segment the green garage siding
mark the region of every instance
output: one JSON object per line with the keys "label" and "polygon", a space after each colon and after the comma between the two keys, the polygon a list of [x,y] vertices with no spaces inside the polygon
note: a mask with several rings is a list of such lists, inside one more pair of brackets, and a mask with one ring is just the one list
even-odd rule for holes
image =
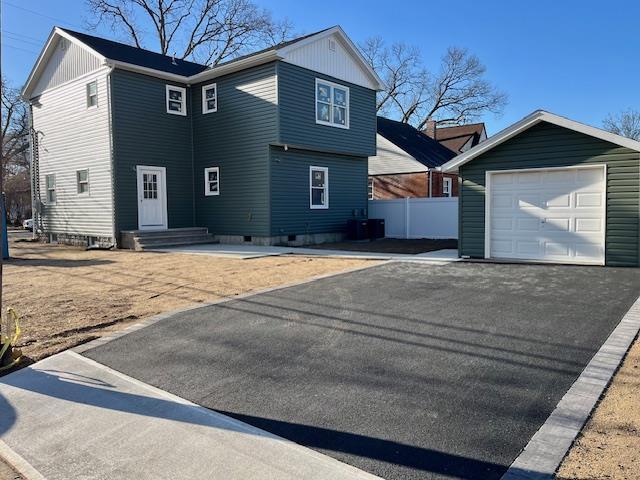
{"label": "green garage siding", "polygon": [[462,186],[460,197],[460,255],[480,258],[484,257],[485,187],[485,171],[570,166],[584,164],[607,164],[607,176],[606,237],[605,244],[607,265],[634,266],[639,265],[640,235],[639,217],[640,211],[640,153],[578,132],[548,123],[542,122],[482,154],[460,167]]}
{"label": "green garage siding", "polygon": [[[311,234],[320,233],[345,232],[347,219],[366,216],[367,200],[367,158],[347,156],[290,149],[286,152],[281,147],[271,147],[271,235]],[[310,209],[309,166],[328,167],[329,209]]]}
{"label": "green garage siding", "polygon": [[[137,165],[166,167],[168,228],[190,227],[194,225],[193,196],[193,177],[191,143],[191,111],[185,116],[166,113],[166,87],[167,83],[184,86],[152,77],[116,69],[111,74],[112,129],[116,231],[138,229],[137,169]],[[187,89],[187,101],[191,92]]]}
{"label": "green garage siding", "polygon": [[[269,236],[269,144],[277,140],[277,95],[274,62],[225,76],[193,86],[193,110],[196,222],[197,226],[207,226],[212,233],[219,235],[238,235]],[[204,171],[205,167],[220,167],[220,196],[204,196]],[[201,98],[203,85],[213,84],[217,84],[217,111],[203,114]]]}

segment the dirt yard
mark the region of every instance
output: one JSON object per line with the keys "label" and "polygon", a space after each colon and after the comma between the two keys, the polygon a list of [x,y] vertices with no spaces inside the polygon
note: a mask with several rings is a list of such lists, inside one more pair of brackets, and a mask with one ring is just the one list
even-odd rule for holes
{"label": "dirt yard", "polygon": [[271,257],[244,260],[180,254],[124,251],[88,251],[71,247],[33,243],[12,242],[10,247],[12,258],[4,266],[4,308],[13,307],[20,315],[23,334],[18,344],[25,356],[25,364],[32,362],[128,325],[141,319],[192,304],[201,303],[302,280],[319,275],[346,270],[370,264],[365,260],[314,258],[295,256]]}
{"label": "dirt yard", "polygon": [[564,480],[590,480],[601,479],[634,480],[640,479],[640,342],[637,338],[607,392],[561,466],[556,478]]}

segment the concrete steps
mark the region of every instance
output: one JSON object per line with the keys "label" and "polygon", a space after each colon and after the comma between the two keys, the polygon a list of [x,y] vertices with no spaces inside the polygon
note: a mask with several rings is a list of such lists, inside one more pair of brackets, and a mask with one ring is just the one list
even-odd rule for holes
{"label": "concrete steps", "polygon": [[122,248],[126,248],[139,251],[174,246],[182,246],[213,243],[218,243],[208,231],[207,227],[189,227],[164,230],[134,230],[121,232],[121,240]]}

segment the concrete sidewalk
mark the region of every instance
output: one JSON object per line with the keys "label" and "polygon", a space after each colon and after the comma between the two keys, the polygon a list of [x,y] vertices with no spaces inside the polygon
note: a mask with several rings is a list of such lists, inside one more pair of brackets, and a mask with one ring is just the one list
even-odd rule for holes
{"label": "concrete sidewalk", "polygon": [[311,248],[245,245],[209,244],[187,246],[171,247],[152,250],[161,252],[194,254],[245,259],[284,255],[295,255],[316,256],[336,258],[353,258],[377,260],[393,260],[429,262],[448,262],[459,261],[457,250],[447,249],[415,254],[402,254],[340,250],[316,249]]}
{"label": "concrete sidewalk", "polygon": [[180,398],[131,378],[68,350],[0,379],[0,455],[4,457],[29,479],[161,479],[213,478],[228,479],[373,479],[378,478],[355,468],[239,421],[198,406]]}

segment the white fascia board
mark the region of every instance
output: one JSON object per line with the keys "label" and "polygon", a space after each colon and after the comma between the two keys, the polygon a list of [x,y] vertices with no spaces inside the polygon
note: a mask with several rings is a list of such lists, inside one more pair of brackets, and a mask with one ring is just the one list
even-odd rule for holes
{"label": "white fascia board", "polygon": [[346,34],[340,26],[336,26],[300,41],[287,46],[278,50],[278,52],[281,56],[285,56],[290,51],[301,47],[308,44],[335,34],[339,37],[343,45],[367,73],[376,85],[376,90],[383,90],[385,87],[384,83],[374,70],[365,59],[357,47]]}
{"label": "white fascia board", "polygon": [[27,80],[21,92],[21,96],[26,100],[29,101],[29,96],[34,87],[41,72],[50,56],[50,51],[54,42],[57,37],[63,38],[81,47],[96,57],[104,64],[107,61],[105,57],[79,40],[58,27],[54,27],[51,32],[45,45],[41,51],[34,66],[31,71]]}
{"label": "white fascia board", "polygon": [[640,152],[640,142],[608,132],[604,130],[574,121],[564,117],[548,112],[541,110],[537,110],[514,124],[506,128],[479,144],[441,166],[439,169],[444,172],[457,172],[459,167],[467,163],[481,154],[497,146],[524,131],[541,122],[547,122],[562,127],[627,148]]}
{"label": "white fascia board", "polygon": [[191,84],[192,84],[208,80],[248,68],[272,61],[280,58],[276,50],[272,49],[260,54],[254,55],[241,60],[236,61],[206,70],[190,77],[181,77]]}

